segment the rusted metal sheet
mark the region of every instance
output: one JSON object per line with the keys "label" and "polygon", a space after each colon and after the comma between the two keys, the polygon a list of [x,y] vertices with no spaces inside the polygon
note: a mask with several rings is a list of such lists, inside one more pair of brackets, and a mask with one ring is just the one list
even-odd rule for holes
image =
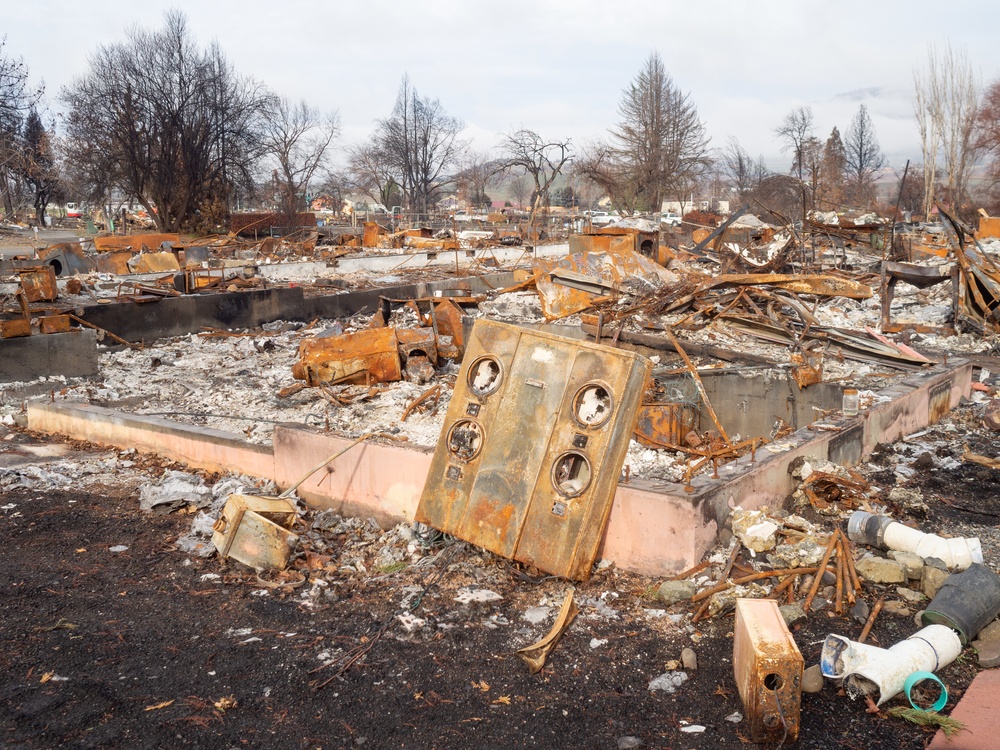
{"label": "rusted metal sheet", "polygon": [[852,280],[830,275],[786,274],[725,274],[714,277],[700,287],[696,294],[724,285],[768,285],[801,294],[814,294],[824,296],[839,296],[857,299],[868,299],[874,294],[872,288],[868,285]]}
{"label": "rusted metal sheet", "polygon": [[459,306],[450,300],[432,303],[432,314],[438,337],[437,342],[439,357],[450,359],[457,361],[463,358],[465,347],[465,340],[462,322],[463,312]]}
{"label": "rusted metal sheet", "polygon": [[301,343],[299,349],[299,361],[293,365],[292,372],[294,378],[307,381],[309,385],[327,384],[337,382],[389,382],[401,380],[402,375],[396,330],[392,328],[375,328],[337,336],[308,338]]}
{"label": "rusted metal sheet", "polygon": [[432,362],[437,362],[437,346],[433,328],[396,329],[400,354],[406,360],[413,356],[425,356]]}
{"label": "rusted metal sheet", "polygon": [[458,239],[443,239],[429,238],[408,236],[404,238],[403,247],[428,251],[439,251],[458,250],[460,246]]}
{"label": "rusted metal sheet", "polygon": [[296,519],[295,507],[290,501],[280,498],[239,495],[230,495],[222,512],[213,527],[213,543],[222,558],[229,557],[257,570],[281,568],[286,566],[291,553],[298,541],[298,536],[290,531]]}
{"label": "rusted metal sheet", "polygon": [[176,256],[171,252],[164,252],[162,253],[143,253],[133,258],[131,263],[131,267],[134,273],[162,273],[181,270]]}
{"label": "rusted metal sheet", "polygon": [[659,448],[670,446],[683,446],[685,437],[696,428],[698,420],[698,409],[696,405],[687,403],[663,403],[659,404],[645,404],[639,408],[635,431],[635,436],[638,442],[646,447]]}
{"label": "rusted metal sheet", "polygon": [[0,338],[11,338],[31,336],[31,326],[30,319],[24,318],[23,319],[5,320],[0,320]]}
{"label": "rusted metal sheet", "polygon": [[794,351],[790,356],[790,361],[792,365],[791,374],[798,386],[803,389],[811,385],[822,382],[823,378],[823,362],[822,355],[806,355]]}
{"label": "rusted metal sheet", "polygon": [[474,326],[416,516],[417,520],[503,555],[550,573],[574,579],[587,579],[596,556],[651,365],[647,359],[633,353],[481,319]]}
{"label": "rusted metal sheet", "polygon": [[97,272],[118,275],[130,274],[128,263],[133,256],[132,250],[122,250],[118,251],[111,251],[98,255],[96,261]]}
{"label": "rusted metal sheet", "polygon": [[373,248],[378,247],[378,239],[380,232],[380,228],[377,222],[365,222],[363,230],[363,239],[362,243],[364,247]]}
{"label": "rusted metal sheet", "polygon": [[70,319],[69,315],[50,315],[39,319],[39,329],[42,334],[47,334],[67,332],[70,330]]}
{"label": "rusted metal sheet", "polygon": [[[677,276],[654,262],[628,249],[613,249],[603,252],[572,252],[564,258],[554,261],[537,260],[532,264],[543,315],[549,320],[559,319],[586,309],[605,297],[558,283],[552,276],[552,271],[559,269],[568,270],[596,280],[616,289],[629,282],[638,283],[647,288],[655,288],[678,280]],[[606,235],[608,242],[623,242],[631,239],[627,236]],[[603,237],[595,235],[574,235],[571,239],[571,248],[573,237]]]}
{"label": "rusted metal sheet", "polygon": [[156,250],[165,242],[173,244],[179,244],[180,240],[178,233],[149,233],[145,234],[121,235],[102,237],[95,237],[93,241],[95,248],[99,251],[109,251],[129,249],[140,250],[144,247],[148,250]]}
{"label": "rusted metal sheet", "polygon": [[58,290],[55,271],[51,266],[42,266],[20,272],[20,283],[28,302],[52,301],[58,298]]}
{"label": "rusted metal sheet", "polygon": [[803,658],[787,627],[776,602],[765,599],[736,599],[733,664],[735,681],[744,705],[745,719],[748,723],[750,739],[756,742],[769,742],[785,740],[791,744],[798,738],[800,724],[801,683],[803,668]]}

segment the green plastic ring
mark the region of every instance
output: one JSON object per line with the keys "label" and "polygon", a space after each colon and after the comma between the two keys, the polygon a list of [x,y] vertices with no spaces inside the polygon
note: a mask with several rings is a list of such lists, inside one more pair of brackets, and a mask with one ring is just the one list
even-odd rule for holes
{"label": "green plastic ring", "polygon": [[[925,671],[918,671],[907,677],[904,683],[904,690],[907,698],[914,709],[925,711],[939,711],[947,705],[948,696],[948,692],[946,687],[942,681],[933,673]],[[938,683],[941,688],[941,694],[932,707],[929,709],[918,706],[913,700],[911,696],[911,689],[918,683],[925,680],[931,680]]]}

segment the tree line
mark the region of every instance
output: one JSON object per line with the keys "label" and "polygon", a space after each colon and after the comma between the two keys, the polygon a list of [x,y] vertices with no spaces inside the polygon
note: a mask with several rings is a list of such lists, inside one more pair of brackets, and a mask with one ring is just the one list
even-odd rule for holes
{"label": "tree line", "polygon": [[[48,204],[71,199],[113,209],[117,201],[142,204],[161,231],[209,229],[224,224],[227,214],[238,207],[267,207],[292,218],[314,195],[362,195],[386,207],[401,206],[421,217],[430,214],[447,191],[476,207],[489,206],[489,191],[501,187],[534,217],[549,205],[589,207],[604,195],[624,215],[659,213],[664,200],[704,193],[791,217],[846,206],[876,208],[875,182],[886,164],[870,114],[862,103],[844,134],[835,126],[825,140],[817,137],[810,107],[794,107],[772,131],[793,164],[787,174],[773,173],[760,157],[753,158],[734,136],[714,149],[692,98],[675,83],[658,53],[653,51],[620,95],[617,121],[604,136],[577,148],[569,136],[547,137],[523,125],[500,135],[492,151],[477,151],[463,137],[464,123],[403,76],[394,105],[363,143],[343,146],[338,112],[323,112],[304,101],[292,102],[236,70],[217,43],[199,47],[182,13],[169,10],[160,29],[130,28],[122,41],[101,45],[90,55],[85,71],[57,94],[66,114],[57,136],[54,120],[46,123],[43,88],[31,85],[27,64],[0,50],[0,206],[8,216],[28,204],[42,223]],[[921,160],[903,203],[928,216],[936,200],[960,210],[971,204],[970,177],[976,164],[984,164],[987,188],[1000,184],[1000,80],[983,91],[964,54],[950,48],[929,50],[927,65],[914,73],[914,112],[921,143]],[[342,147],[346,157],[337,169],[332,154]],[[975,198],[985,203],[996,198],[982,191]]]}

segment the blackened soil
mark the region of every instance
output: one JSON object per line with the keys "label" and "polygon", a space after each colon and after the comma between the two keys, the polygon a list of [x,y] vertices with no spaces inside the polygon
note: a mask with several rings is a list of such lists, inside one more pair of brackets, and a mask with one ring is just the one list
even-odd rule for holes
{"label": "blackened soil", "polygon": [[[338,599],[314,611],[300,604],[300,591],[263,595],[245,570],[214,559],[190,562],[169,543],[190,525],[190,516],[140,515],[135,498],[111,489],[86,492],[11,492],[1,499],[17,507],[0,516],[4,543],[0,566],[0,735],[6,748],[616,748],[619,737],[636,736],[651,748],[745,748],[746,725],[725,718],[744,711],[732,677],[732,617],[723,615],[699,624],[698,667],[675,694],[649,693],[647,686],[690,641],[681,627],[672,639],[636,617],[578,617],[559,643],[542,673],[533,676],[511,651],[511,635],[524,609],[525,589],[534,602],[544,586],[507,577],[502,601],[422,637],[407,636],[392,619],[403,585],[391,575],[342,586]],[[803,696],[800,748],[922,748],[930,736],[926,731],[884,715],[870,715],[829,685],[820,694]],[[861,625],[820,611],[795,633],[807,665],[817,663],[820,640],[830,631],[856,637]],[[649,608],[649,579],[598,574],[576,592],[592,598],[617,586],[621,598]],[[882,616],[874,631],[877,643],[888,645],[914,631],[912,619]],[[340,676],[317,656],[323,649],[348,651],[368,644],[372,648]],[[967,658],[940,673],[953,691],[949,711],[974,672]],[[446,619],[455,602],[430,590],[421,611]],[[490,611],[513,623],[493,630],[480,623]],[[703,733],[681,733],[684,723],[705,726]],[[386,620],[393,622],[382,638],[371,642]],[[675,605],[669,613],[691,612],[691,605]],[[455,559],[476,554],[463,547]]]}

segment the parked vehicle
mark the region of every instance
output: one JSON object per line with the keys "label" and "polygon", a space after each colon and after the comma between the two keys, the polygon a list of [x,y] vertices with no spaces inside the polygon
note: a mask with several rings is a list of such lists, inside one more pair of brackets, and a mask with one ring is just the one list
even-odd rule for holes
{"label": "parked vehicle", "polygon": [[618,222],[620,218],[617,214],[610,213],[608,212],[599,211],[591,213],[590,218],[591,224],[597,226],[607,226]]}
{"label": "parked vehicle", "polygon": [[68,218],[82,218],[82,209],[79,204],[72,202],[66,204],[65,209],[67,219]]}
{"label": "parked vehicle", "polygon": [[661,225],[673,227],[677,227],[680,226],[682,220],[680,216],[671,212],[666,212],[661,215]]}

